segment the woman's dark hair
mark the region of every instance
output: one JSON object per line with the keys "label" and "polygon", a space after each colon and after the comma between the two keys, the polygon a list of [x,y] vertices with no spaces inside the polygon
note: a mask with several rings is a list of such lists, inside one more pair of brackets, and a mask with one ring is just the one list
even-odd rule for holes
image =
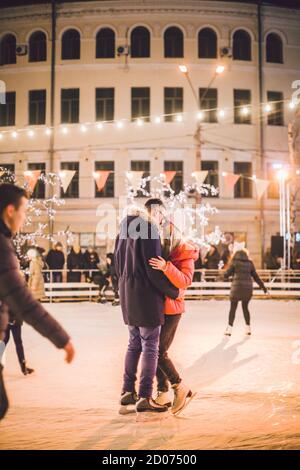
{"label": "woman's dark hair", "polygon": [[237,250],[234,254],[232,259],[233,261],[237,259],[248,260],[249,260],[249,258],[248,253],[244,250]]}
{"label": "woman's dark hair", "polygon": [[12,204],[15,208],[18,208],[20,204],[22,197],[29,199],[29,196],[27,192],[24,188],[22,188],[10,183],[2,183],[4,184],[0,184],[0,217],[1,217],[6,207]]}

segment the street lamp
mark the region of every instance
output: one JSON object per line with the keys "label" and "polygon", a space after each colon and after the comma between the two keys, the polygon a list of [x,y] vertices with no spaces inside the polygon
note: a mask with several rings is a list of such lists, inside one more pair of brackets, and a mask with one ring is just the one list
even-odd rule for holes
{"label": "street lamp", "polygon": [[206,97],[207,93],[212,85],[217,76],[223,73],[226,68],[220,64],[216,66],[215,71],[206,89],[201,98],[201,100],[192,82],[190,77],[188,67],[183,64],[178,67],[180,72],[184,74],[188,82],[191,89],[197,105],[198,114],[197,115],[198,119],[197,120],[196,130],[194,134],[194,138],[196,145],[196,163],[195,161],[196,171],[201,169],[201,147],[202,143],[201,138],[201,129],[202,131],[201,121],[203,118],[203,113],[201,110],[201,106],[205,97]]}

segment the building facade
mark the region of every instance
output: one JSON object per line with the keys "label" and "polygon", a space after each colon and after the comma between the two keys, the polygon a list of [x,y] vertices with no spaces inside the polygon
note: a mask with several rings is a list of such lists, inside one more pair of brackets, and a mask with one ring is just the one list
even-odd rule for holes
{"label": "building facade", "polygon": [[[211,227],[218,225],[237,240],[245,240],[254,260],[261,263],[261,246],[270,247],[270,236],[279,233],[278,183],[274,177],[274,165],[289,163],[288,126],[294,112],[290,104],[294,90],[291,85],[300,78],[300,10],[262,6],[260,31],[257,6],[230,2],[206,1],[107,0],[103,1],[64,3],[57,6],[55,38],[51,5],[24,6],[1,9],[0,26],[0,41],[1,55],[0,78],[5,85],[6,104],[0,104],[0,165],[12,169],[20,178],[26,170],[58,171],[66,169],[77,171],[64,198],[67,203],[57,211],[54,231],[63,230],[68,226],[76,234],[81,245],[93,244],[111,250],[112,242],[96,238],[97,208],[102,203],[115,205],[126,192],[126,170],[144,171],[144,175],[157,175],[164,171],[177,171],[172,183],[175,190],[192,181],[192,174],[197,165],[194,137],[197,121],[201,119],[201,168],[209,171],[208,182],[220,187],[219,196],[206,199],[220,211],[210,219]],[[262,199],[257,199],[252,175],[273,180]],[[103,191],[97,191],[93,174],[96,170],[111,171]],[[223,175],[227,172],[244,175],[231,191],[225,187]],[[39,184],[34,194],[38,197],[47,197],[48,189]],[[186,65],[196,96],[185,76],[179,69],[179,65]],[[223,73],[215,77],[217,65],[225,67]],[[53,129],[51,125],[51,98],[53,102]],[[55,59],[51,54],[55,43]]]}

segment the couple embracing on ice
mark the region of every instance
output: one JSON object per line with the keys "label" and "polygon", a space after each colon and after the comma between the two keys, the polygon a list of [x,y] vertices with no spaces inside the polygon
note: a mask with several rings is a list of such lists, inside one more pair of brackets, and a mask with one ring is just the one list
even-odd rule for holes
{"label": "couple embracing on ice", "polygon": [[[192,242],[184,240],[180,232],[170,221],[166,220],[166,212],[163,202],[157,198],[147,200],[144,208],[129,213],[121,223],[120,232],[116,240],[115,253],[115,263],[119,284],[119,290],[123,319],[129,330],[129,342],[125,359],[125,366],[120,404],[120,413],[125,414],[134,411],[139,415],[143,413],[168,413],[169,407],[174,415],[179,414],[195,394],[182,380],[168,354],[168,350],[173,340],[184,309],[184,291],[192,283],[194,271],[194,262],[198,259],[199,250]],[[157,394],[153,400],[153,385],[155,376],[157,380]],[[138,363],[140,362],[139,390],[136,389]]]}

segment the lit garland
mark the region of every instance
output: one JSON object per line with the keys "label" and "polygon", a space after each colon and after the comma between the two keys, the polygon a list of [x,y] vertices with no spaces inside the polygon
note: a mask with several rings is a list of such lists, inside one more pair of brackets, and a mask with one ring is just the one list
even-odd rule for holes
{"label": "lit garland", "polygon": [[[53,235],[45,233],[48,224],[39,222],[36,230],[28,233],[19,233],[14,238],[14,242],[19,259],[27,260],[26,254],[23,253],[23,248],[29,245],[34,246],[38,246],[38,239],[43,239],[55,243],[59,237],[65,237],[67,245],[73,244],[73,233],[69,230],[59,231]],[[45,216],[49,221],[53,220],[57,211],[56,208],[65,205],[65,200],[54,195],[53,197],[45,199],[39,199],[31,198],[28,202],[28,211],[24,227],[30,227],[33,223],[33,216],[39,218]],[[27,190],[28,190],[28,185],[25,180],[21,185],[18,181],[15,174],[8,169],[0,166],[0,172],[5,182],[19,185]],[[42,174],[37,178],[46,185],[50,185],[55,186],[58,182],[61,186],[61,180],[58,174],[52,173]]]}
{"label": "lit garland", "polygon": [[44,125],[36,126],[29,126],[11,130],[0,129],[0,141],[4,142],[4,136],[9,133],[13,139],[17,139],[20,133],[26,133],[29,139],[34,138],[36,132],[41,131],[47,136],[51,135],[55,129],[60,130],[63,135],[68,135],[70,127],[77,126],[82,133],[86,133],[91,128],[102,131],[107,124],[112,124],[118,129],[123,129],[126,123],[133,124],[140,128],[144,125],[150,123],[156,126],[164,122],[164,118],[171,118],[173,122],[182,123],[185,121],[184,117],[190,117],[199,122],[203,121],[206,113],[216,112],[219,119],[224,119],[228,114],[238,110],[241,117],[251,116],[253,108],[257,107],[259,111],[259,116],[262,111],[265,115],[269,115],[273,112],[277,112],[276,104],[285,103],[292,112],[297,106],[293,100],[285,99],[276,101],[266,102],[259,104],[249,104],[231,107],[202,109],[191,113],[181,112],[157,115],[143,116],[133,119],[123,118],[116,120],[107,120],[95,122],[73,123],[60,124],[53,127]]}

